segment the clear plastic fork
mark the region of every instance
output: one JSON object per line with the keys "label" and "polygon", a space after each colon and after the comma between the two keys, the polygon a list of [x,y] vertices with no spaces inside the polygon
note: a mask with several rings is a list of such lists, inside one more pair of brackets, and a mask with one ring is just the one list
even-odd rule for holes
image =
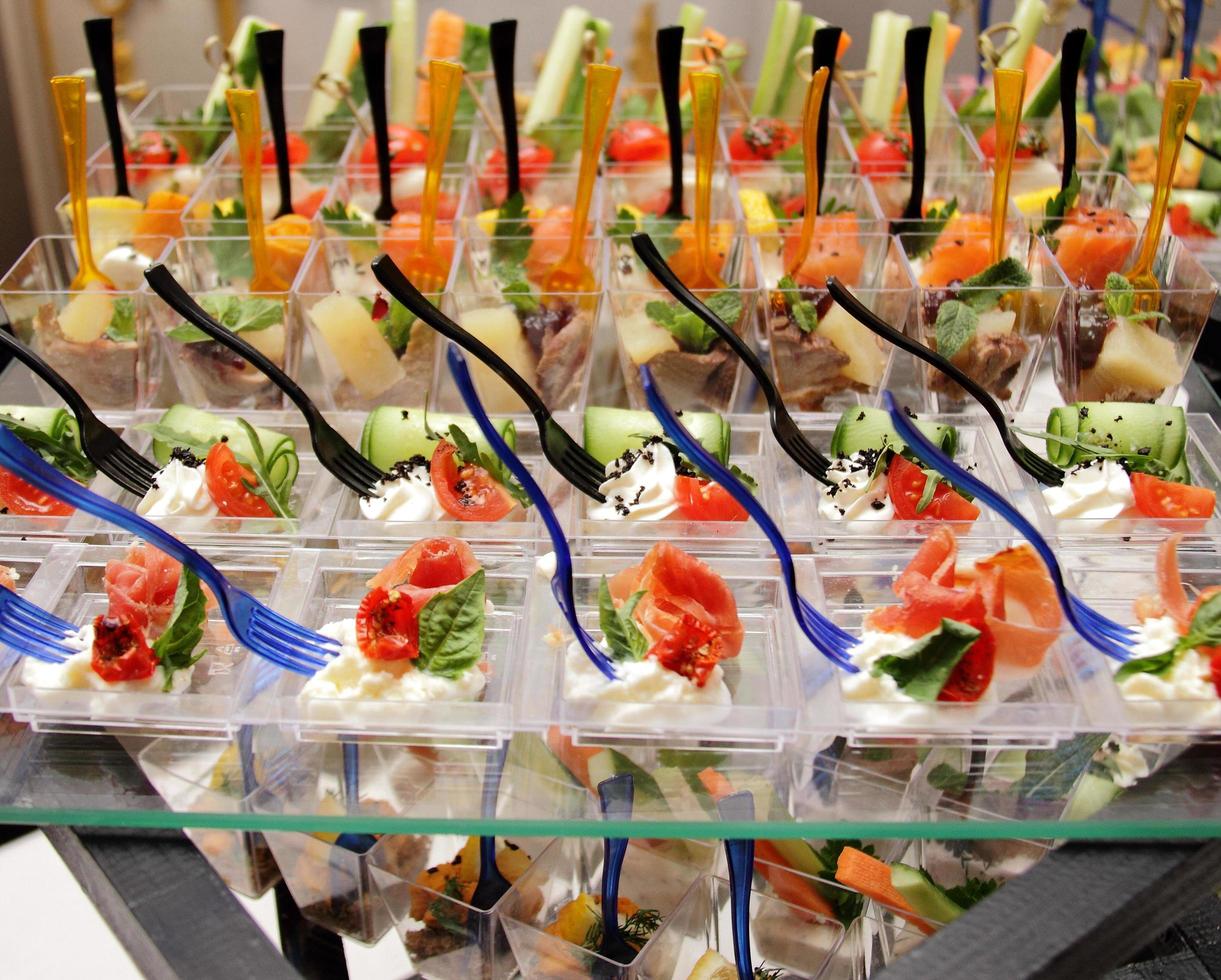
{"label": "clear plastic fork", "polygon": [[697,468],[721,485],[742,506],[761,528],[771,543],[782,568],[785,585],[799,626],[818,650],[839,667],[850,673],[857,673],[860,669],[851,662],[850,653],[859,640],[820,613],[797,590],[796,569],[792,554],[779,527],[750,491],[693,438],[662,396],[647,365],[640,365],[639,372],[649,406],[667,435]]}
{"label": "clear plastic fork", "polygon": [[1025,537],[1046,565],[1065,616],[1079,635],[1106,655],[1120,661],[1129,660],[1134,639],[1134,631],[1094,610],[1068,590],[1060,564],[1049,544],[1028,520],[1006,499],[974,475],[956,464],[934,446],[910,420],[905,410],[899,407],[891,393],[883,392],[884,403],[896,432],[920,459],[940,473],[956,486],[963,488],[989,505]]}

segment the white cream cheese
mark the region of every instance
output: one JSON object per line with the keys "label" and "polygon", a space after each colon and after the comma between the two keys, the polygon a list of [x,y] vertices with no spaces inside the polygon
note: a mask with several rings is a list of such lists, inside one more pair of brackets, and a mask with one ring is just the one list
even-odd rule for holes
{"label": "white cream cheese", "polygon": [[641,521],[656,521],[666,519],[678,509],[675,488],[677,474],[673,456],[667,448],[658,442],[649,442],[638,453],[633,453],[630,464],[622,457],[612,460],[605,468],[606,479],[598,487],[606,500],[591,506],[588,512],[589,519],[604,521],[636,520]]}
{"label": "white cream cheese", "polygon": [[440,504],[432,485],[427,461],[396,466],[393,479],[384,479],[376,484],[377,495],[361,498],[359,505],[362,516],[367,520],[406,522],[436,521],[445,519],[446,513]]}
{"label": "white cream cheese", "polygon": [[848,456],[836,458],[828,469],[827,476],[834,486],[821,486],[818,503],[819,516],[826,520],[891,520],[894,516],[894,508],[890,499],[884,471],[880,470],[874,475],[876,454],[859,451]]}
{"label": "white cream cheese", "polygon": [[99,269],[115,284],[116,289],[130,291],[138,290],[144,281],[144,272],[153,265],[153,260],[129,244],[120,244],[103,255],[98,264]]}
{"label": "white cream cheese", "polygon": [[87,624],[80,629],[77,634],[64,640],[64,645],[80,650],[61,664],[46,663],[27,658],[23,668],[22,681],[26,686],[39,689],[80,690],[179,694],[190,686],[194,666],[174,671],[169,692],[165,692],[165,671],[159,664],[148,678],[137,680],[107,682],[92,669],[93,624]]}
{"label": "white cream cheese", "polygon": [[173,458],[155,475],[152,487],[136,506],[137,513],[150,518],[181,517],[216,517],[219,511],[207,488],[204,465],[191,466],[179,459]]}
{"label": "white cream cheese", "polygon": [[711,708],[707,721],[713,722],[728,712],[733,702],[720,665],[714,667],[702,688],[692,680],[666,668],[656,658],[646,657],[639,661],[617,661],[614,666],[620,678],[609,682],[574,640],[567,647],[564,666],[563,696],[569,701],[596,701],[600,704],[594,715],[599,721],[627,725],[666,724],[667,705],[702,705]]}
{"label": "white cream cheese", "polygon": [[357,644],[355,619],[347,619],[323,625],[319,632],[342,643],[339,653],[307,681],[298,696],[302,699],[417,702],[440,701],[473,701],[478,699],[486,686],[486,676],[477,664],[453,679],[433,674],[418,668],[412,659],[389,661],[370,660],[362,654]]}
{"label": "white cream cheese", "polygon": [[[1167,701],[1200,700],[1217,701],[1218,695],[1211,677],[1210,659],[1194,648],[1178,655],[1169,671],[1161,676],[1145,672],[1133,673],[1117,683],[1124,699]],[[1174,617],[1164,616],[1144,621],[1137,629],[1138,641],[1132,648],[1132,659],[1154,656],[1169,651],[1181,639]],[[1114,667],[1117,671],[1121,665],[1115,661]]]}
{"label": "white cream cheese", "polygon": [[911,702],[915,700],[900,690],[895,679],[885,672],[873,677],[871,671],[874,664],[881,657],[899,655],[917,641],[900,632],[887,632],[867,630],[861,635],[860,642],[851,649],[851,662],[861,670],[855,674],[842,674],[840,678],[842,695],[850,700]]}
{"label": "white cream cheese", "polygon": [[1069,470],[1061,486],[1043,488],[1044,500],[1053,517],[1060,519],[1092,519],[1107,520],[1115,518],[1136,507],[1129,474],[1118,462],[1107,459],[1097,459],[1078,465]]}
{"label": "white cream cheese", "polygon": [[1122,788],[1129,788],[1148,775],[1150,771],[1144,755],[1139,748],[1133,746],[1115,736],[1111,736],[1095,754],[1093,760],[1107,769],[1114,784]]}
{"label": "white cream cheese", "polygon": [[535,574],[540,578],[546,581],[550,581],[555,576],[557,568],[557,557],[555,551],[548,551],[536,559],[535,564]]}

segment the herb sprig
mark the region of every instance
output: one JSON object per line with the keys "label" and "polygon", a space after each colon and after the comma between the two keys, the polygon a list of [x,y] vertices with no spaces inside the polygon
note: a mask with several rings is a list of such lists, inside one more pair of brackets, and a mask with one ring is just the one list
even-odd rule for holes
{"label": "herb sprig", "polygon": [[47,462],[66,475],[81,483],[89,482],[96,474],[96,469],[79,447],[73,434],[75,430],[68,426],[64,426],[59,439],[10,415],[0,413],[0,422],[22,441],[27,447],[36,452]]}
{"label": "herb sprig", "polygon": [[244,486],[267,503],[275,516],[282,518],[294,518],[291,503],[292,482],[285,475],[276,481],[271,475],[280,460],[296,453],[290,440],[285,440],[276,445],[269,455],[264,448],[254,427],[240,416],[236,421],[246,434],[250,444],[252,457],[245,461],[257,478],[254,484],[243,480]]}
{"label": "herb sprig", "polygon": [[[620,933],[624,940],[638,949],[643,946],[657,929],[661,922],[660,910],[640,908],[627,917],[620,927]],[[581,944],[583,948],[595,952],[601,947],[604,929],[604,921],[601,913],[597,912]]]}
{"label": "herb sprig", "polygon": [[191,667],[203,657],[206,651],[195,652],[203,638],[206,615],[206,598],[197,575],[190,568],[182,566],[170,618],[165,631],[152,643],[152,650],[161,665],[165,676],[163,691],[172,691],[172,681],[174,673]]}
{"label": "herb sprig", "polygon": [[[201,307],[214,319],[233,333],[254,332],[265,330],[284,321],[284,307],[282,302],[264,297],[241,297],[230,294],[202,296],[198,301]],[[193,324],[183,322],[168,331],[167,336],[171,339],[184,343],[207,342],[213,339]]]}
{"label": "herb sprig", "polygon": [[507,466],[494,454],[483,450],[455,423],[449,426],[448,437],[455,447],[458,456],[465,464],[482,467],[494,479],[503,486],[522,507],[528,509],[533,503],[529,495],[521,485],[515,481]]}
{"label": "herb sprig", "polygon": [[649,642],[633,618],[634,609],[645,594],[643,590],[633,593],[621,607],[616,607],[606,576],[602,575],[599,587],[599,617],[601,629],[613,660],[641,661],[648,652]]}

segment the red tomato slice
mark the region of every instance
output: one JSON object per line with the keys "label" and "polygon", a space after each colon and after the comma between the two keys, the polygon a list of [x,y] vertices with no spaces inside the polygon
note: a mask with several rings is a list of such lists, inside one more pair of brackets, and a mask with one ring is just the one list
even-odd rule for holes
{"label": "red tomato slice", "polygon": [[8,513],[20,516],[35,516],[54,517],[69,516],[74,512],[74,508],[25,481],[7,469],[0,467],[0,503],[7,509]]}
{"label": "red tomato slice", "polygon": [[798,136],[794,129],[780,120],[766,118],[743,123],[730,135],[728,146],[729,157],[735,161],[769,161],[796,143]]}
{"label": "red tomato slice", "polygon": [[423,604],[417,606],[412,595],[405,591],[374,588],[363,598],[356,616],[357,645],[367,659],[388,661],[419,658],[419,632],[418,613]]}
{"label": "red tomato slice", "polygon": [[[303,137],[296,133],[287,132],[287,154],[290,167],[297,167],[305,163],[310,155],[310,146]],[[276,150],[273,136],[269,133],[264,136],[262,147],[262,168],[276,168],[277,162]]]}
{"label": "red tomato slice", "polygon": [[[519,141],[519,170],[521,189],[527,193],[534,189],[547,173],[554,160],[554,152],[551,147],[523,136]],[[507,195],[507,164],[504,150],[498,147],[490,153],[478,178],[478,185],[482,194],[499,205],[504,201]]]}
{"label": "red tomato slice", "polygon": [[[1047,148],[1046,143],[1040,135],[1023,124],[1019,126],[1017,141],[1014,153],[1015,160],[1030,159],[1037,153],[1045,152]],[[996,158],[996,131],[995,126],[991,126],[981,134],[978,140],[979,148],[986,159],[990,161]]]}
{"label": "red tomato slice", "polygon": [[981,698],[991,681],[994,672],[996,645],[988,626],[981,623],[970,623],[980,630],[980,636],[955,666],[938,696],[938,702],[975,702]]}
{"label": "red tomato slice", "polygon": [[1189,207],[1186,203],[1179,202],[1171,207],[1168,214],[1170,228],[1173,235],[1186,238],[1193,237],[1202,237],[1209,238],[1216,237],[1214,232],[1208,226],[1194,220]]}
{"label": "red tomato slice", "polygon": [[703,687],[712,671],[724,656],[724,642],[719,631],[688,613],[683,613],[674,628],[655,643],[649,651],[649,656],[655,657],[664,667],[692,680],[699,687]]}
{"label": "red tomato slice", "polygon": [[293,202],[293,212],[303,217],[313,218],[316,214],[326,196],[328,188],[320,187]]}
{"label": "red tomato slice", "polygon": [[890,463],[887,477],[889,494],[894,505],[896,516],[903,520],[938,520],[967,522],[974,521],[980,514],[980,509],[944,482],[938,484],[928,505],[921,511],[916,510],[928,479],[921,469],[901,456],[895,456]]}
{"label": "red tomato slice", "polygon": [[860,141],[856,148],[861,175],[873,178],[895,177],[901,175],[906,165],[911,159],[912,148],[911,135],[904,133],[891,133],[875,130]]}
{"label": "red tomato slice", "polygon": [[623,122],[610,133],[607,145],[607,156],[617,162],[648,162],[669,160],[669,142],[667,133],[659,126],[642,118]]}
{"label": "red tomato slice", "polygon": [[1129,475],[1137,509],[1148,517],[1177,519],[1196,518],[1206,518],[1212,515],[1216,501],[1215,492],[1208,488],[1168,481],[1149,474],[1137,472]]}
{"label": "red tomato slice", "polygon": [[209,450],[205,463],[205,481],[210,495],[222,515],[238,517],[273,517],[274,513],[267,502],[247,488],[246,484],[258,484],[254,473],[238,462],[231,448],[224,442],[217,442]]}
{"label": "red tomato slice", "polygon": [[[392,174],[411,164],[422,164],[426,162],[428,143],[427,135],[413,128],[400,124],[389,124],[388,129],[388,139]],[[371,135],[363,143],[359,154],[353,165],[355,169],[367,172],[375,171],[377,164],[377,153],[375,137]]]}
{"label": "red tomato slice", "polygon": [[408,584],[422,588],[434,588],[456,585],[482,567],[469,544],[462,540],[449,537],[434,537],[417,542],[365,583],[370,588],[392,588]]}
{"label": "red tomato slice", "polygon": [[720,485],[714,482],[694,477],[676,476],[675,493],[679,506],[679,514],[686,519],[696,521],[745,521],[749,518],[746,510]]}
{"label": "red tomato slice", "polygon": [[153,675],[158,661],[147,641],[141,628],[126,618],[115,618],[100,614],[93,620],[94,636],[91,660],[91,666],[95,673],[105,681],[111,682],[147,679]]}
{"label": "red tomato slice", "polygon": [[187,154],[176,139],[166,134],[153,130],[139,133],[136,140],[126,146],[124,152],[128,175],[131,181],[139,186],[152,176],[154,167],[165,167],[188,162]]}
{"label": "red tomato slice", "polygon": [[483,467],[458,461],[456,446],[443,438],[437,445],[430,462],[430,476],[434,492],[442,508],[450,515],[462,521],[481,522],[492,522],[500,520],[512,511],[516,502],[503,485],[494,479]]}

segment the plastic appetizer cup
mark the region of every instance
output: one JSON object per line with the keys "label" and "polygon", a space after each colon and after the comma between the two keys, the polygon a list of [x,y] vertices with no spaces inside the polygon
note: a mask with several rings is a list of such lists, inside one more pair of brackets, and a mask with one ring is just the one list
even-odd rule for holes
{"label": "plastic appetizer cup", "polygon": [[[310,237],[318,231],[317,222],[323,201],[328,193],[338,171],[336,164],[311,162],[290,168],[291,202],[298,219],[295,224],[287,224],[285,219],[274,218],[280,206],[280,193],[275,167],[264,167],[260,183],[265,223],[269,229],[276,221],[299,236]],[[182,222],[188,236],[242,237],[247,234],[241,176],[231,169],[215,171],[203,181],[192,198]]]}
{"label": "plastic appetizer cup", "polygon": [[[566,253],[570,238],[571,220],[563,217],[556,220],[541,212],[532,212],[520,222],[479,217],[463,221],[460,230],[462,241],[455,260],[455,270],[451,289],[496,295],[506,286],[515,287],[523,281],[536,293],[553,265]],[[605,245],[592,219],[588,223],[587,237],[583,240],[581,257],[593,274],[599,287],[602,283]]]}
{"label": "plastic appetizer cup", "polygon": [[[780,256],[780,233],[795,219],[798,228],[805,204],[804,196],[805,184],[803,170],[770,163],[737,173],[738,195],[745,218],[747,233],[758,237],[760,254]],[[888,234],[889,229],[869,180],[848,172],[832,171],[825,176],[822,186],[820,215],[854,214],[861,233]],[[778,257],[776,266],[766,265],[762,271],[765,278],[783,275]]]}
{"label": "plastic appetizer cup", "polygon": [[[928,259],[912,261],[919,290],[907,332],[933,350],[951,351],[953,362],[991,393],[1006,411],[1021,411],[1030,392],[1045,344],[1050,337],[1063,332],[1072,320],[1067,288],[1054,256],[1043,240],[1014,230],[1008,234],[1005,256],[1017,260],[1030,276],[1030,286],[1012,290],[997,303],[990,300],[994,291],[978,286],[921,285],[945,266],[945,258],[933,253]],[[974,411],[976,403],[936,368],[920,364],[928,408],[935,412]],[[979,306],[972,331],[965,338],[954,331],[951,317],[940,330],[937,325],[942,305],[949,300],[957,300],[969,307]],[[951,244],[986,252],[987,232],[965,231]],[[908,236],[900,234],[901,245]]]}
{"label": "plastic appetizer cup", "polygon": [[1137,321],[1114,316],[1107,307],[1105,289],[1077,289],[1070,294],[1069,315],[1058,318],[1054,353],[1055,381],[1065,401],[1154,401],[1165,405],[1173,401],[1208,321],[1218,286],[1206,268],[1179,238],[1168,236],[1161,239],[1152,270],[1160,285],[1156,311],[1165,316]]}
{"label": "plastic appetizer cup", "polygon": [[[188,737],[226,738],[233,736],[239,725],[239,692],[254,659],[230,636],[218,607],[208,611],[200,647],[205,654],[191,670],[186,686],[176,693],[166,692],[154,680],[106,683],[90,669],[85,670],[86,686],[79,686],[74,671],[63,670],[53,678],[55,668],[23,657],[11,664],[6,676],[4,696],[14,717],[39,731],[101,732]],[[105,579],[107,562],[126,560],[127,547],[65,546],[52,552],[28,585],[24,597],[71,623],[87,626],[108,609]],[[281,561],[273,556],[232,553],[217,556],[217,565],[230,581],[265,602],[278,606],[282,602]]]}
{"label": "plastic appetizer cup", "polygon": [[[481,660],[469,670],[485,674],[485,685],[475,699],[437,697],[417,700],[383,698],[365,693],[373,684],[336,676],[336,696],[301,696],[308,678],[283,672],[260,698],[288,730],[301,740],[380,742],[395,745],[495,749],[513,735],[513,697],[518,673],[515,664],[523,649],[525,611],[533,577],[533,565],[520,557],[520,550],[515,553],[478,553],[485,575],[485,595],[492,608],[485,615],[485,632]],[[397,556],[389,551],[379,554],[323,551],[296,553],[291,575],[291,596],[285,595],[287,614],[310,629],[352,618],[369,590],[365,582]]]}
{"label": "plastic appetizer cup", "polygon": [[[0,281],[0,298],[17,337],[35,349],[54,368],[69,381],[94,409],[133,409],[146,402],[157,383],[151,335],[153,316],[150,296],[142,281],[117,291],[71,290],[71,282],[78,269],[73,240],[66,236],[36,237]],[[163,236],[153,258],[162,254],[171,241]],[[155,243],[150,239],[147,244],[151,252]]]}
{"label": "plastic appetizer cup", "polygon": [[[306,346],[297,378],[316,403],[342,409],[370,409],[382,404],[422,405],[428,393],[436,389],[437,334],[398,303],[382,293],[368,266],[391,243],[387,240],[331,235],[321,240],[304,264],[293,293],[292,314]],[[443,239],[443,247],[454,249],[454,239]]]}
{"label": "plastic appetizer cup", "polygon": [[[234,330],[291,375],[296,371],[301,340],[289,314],[289,294],[252,292],[248,289],[253,270],[249,240],[245,237],[179,238],[161,259],[188,293],[219,322]],[[150,292],[147,296],[152,330],[164,364],[174,379],[181,399],[196,407],[214,409],[275,409],[284,404],[283,392],[258,369],[181,319],[165,302]],[[266,243],[272,267],[285,283],[293,284],[314,242],[308,237],[271,237]]]}
{"label": "plastic appetizer cup", "polygon": [[[657,700],[643,682],[613,689],[611,698],[601,696],[610,683],[594,668],[572,638],[547,588],[536,588],[532,595],[529,649],[532,683],[518,687],[518,724],[537,729],[554,727],[580,744],[745,751],[775,749],[792,740],[799,698],[798,665],[791,619],[777,565],[771,560],[703,555],[703,560],[725,583],[734,598],[744,633],[740,654],[720,662],[727,703],[719,699],[714,678],[701,689],[681,676],[683,700]],[[600,580],[641,562],[648,550],[642,541],[633,555],[625,551],[614,557],[574,557],[574,581],[577,613],[586,629],[600,640],[598,597]],[[670,672],[662,669],[658,685],[668,681]]]}
{"label": "plastic appetizer cup", "polygon": [[[608,171],[602,180],[601,203],[601,217],[604,225],[611,225],[621,218],[621,212],[626,211],[634,216],[636,212],[657,217],[663,216],[669,204],[670,190],[669,167],[659,166],[643,170]],[[712,221],[741,221],[741,213],[731,175],[725,163],[717,163],[713,167],[710,216]],[[693,163],[683,169],[683,213],[689,217],[694,213],[695,173]]]}
{"label": "plastic appetizer cup", "polygon": [[[886,694],[885,684],[875,681],[868,664],[854,675],[840,671],[820,676],[798,727],[804,732],[828,732],[835,723],[834,704],[840,705],[843,729],[852,746],[888,746],[918,738],[924,745],[973,745],[985,737],[990,746],[1045,748],[1069,736],[1088,715],[1095,693],[1062,659],[1064,641],[1060,629],[1034,630],[1049,645],[1042,656],[1026,654],[1026,646],[1012,643],[996,657],[994,671],[982,696],[976,701],[918,701],[896,689],[902,699]],[[892,585],[923,543],[923,539],[896,539],[874,554],[837,553],[797,559],[799,584],[806,586],[808,598],[837,624],[859,638],[866,630],[865,619],[873,610],[900,604]],[[1011,537],[988,541],[974,536],[958,538],[957,570],[970,573],[975,562],[1008,547]],[[900,649],[917,641],[897,632],[892,634]],[[1016,607],[1008,610],[1016,623],[1021,610]]]}
{"label": "plastic appetizer cup", "polygon": [[[256,771],[244,772],[238,740],[159,738],[148,743],[135,758],[140,769],[169,807],[177,812],[234,813],[247,812],[248,798],[257,786]],[[229,887],[252,899],[259,897],[281,880],[279,870],[263,835],[257,832],[214,828],[184,828],[184,832]]]}
{"label": "plastic appetizer cup", "polygon": [[[1041,222],[1043,203],[1058,192],[1060,187],[1064,152],[1064,131],[1061,115],[1057,112],[1046,118],[1023,120],[1010,178],[1010,196],[1026,217]],[[1083,176],[1104,170],[1108,157],[1106,149],[1099,144],[1090,129],[1077,122],[1076,170]],[[961,120],[988,170],[993,168],[996,146],[994,120],[984,116],[969,116]]]}
{"label": "plastic appetizer cup", "polygon": [[[798,105],[796,117],[777,119],[773,117],[745,120],[736,115],[729,117],[727,105],[723,105],[720,131],[730,171],[740,180],[751,177],[760,170],[779,169],[799,180],[804,168],[802,148],[802,122]],[[856,167],[856,156],[846,130],[838,121],[829,120],[828,129],[825,173],[827,177],[852,173]]]}
{"label": "plastic appetizer cup", "polygon": [[[756,967],[781,971],[780,976],[794,979],[819,977],[843,941],[845,931],[842,923],[791,904],[764,892],[751,890],[749,902],[751,956]],[[734,944],[731,922],[729,881],[722,877],[710,875],[697,880],[660,930],[641,959],[640,972],[646,976],[688,977],[695,965],[708,950],[718,953],[730,963],[734,963]]]}
{"label": "plastic appetizer cup", "polygon": [[[657,913],[648,917],[656,929],[640,928],[639,937],[649,936],[632,963],[622,964],[605,958],[581,944],[600,914],[600,903],[593,900],[599,897],[604,843],[599,838],[558,838],[548,845],[500,903],[500,919],[524,980],[597,976],[627,980],[631,978],[666,975],[644,969],[667,918],[675,912],[688,889],[701,875],[701,866],[661,857],[646,841],[632,840],[624,860],[619,892],[621,910],[626,899],[639,908]],[[556,923],[563,910],[582,895],[587,899],[586,907],[569,907],[565,921]]]}
{"label": "plastic appetizer cup", "polygon": [[[130,123],[139,140],[152,140],[145,133],[160,134],[169,138],[180,150],[179,162],[204,170],[214,164],[232,133],[231,120],[223,98],[218,102],[215,112],[207,123],[202,118],[200,110],[211,94],[211,87],[202,85],[168,85],[154,88],[130,113]],[[90,158],[90,163],[110,159],[109,144],[107,143]]]}
{"label": "plastic appetizer cup", "polygon": [[838,275],[864,303],[893,325],[908,321],[916,293],[909,267],[895,239],[886,234],[864,234],[849,217],[829,215],[815,222],[813,248],[795,277],[785,275],[786,255],[795,256],[801,230],[799,221],[786,223],[769,250],[762,238],[759,243],[766,290],[762,294],[762,333],[766,340],[777,385],[791,411],[820,411],[876,402],[887,382],[895,356],[894,348],[876,336],[831,301],[824,287],[827,275]]}
{"label": "plastic appetizer cup", "polygon": [[[161,253],[169,239],[184,236],[184,218],[188,213],[188,204],[205,179],[201,171],[187,166],[128,164],[127,171],[131,198],[115,196],[115,167],[108,161],[89,164],[86,173],[90,238],[93,255],[100,268],[122,289],[137,289],[142,283],[142,268],[152,264]],[[55,207],[63,233],[70,235],[73,227],[69,196],[65,195]]]}
{"label": "plastic appetizer cup", "polygon": [[[574,120],[554,120],[530,135],[519,129],[519,162],[522,194],[527,206],[542,210],[573,203],[577,183],[583,122],[578,118]],[[503,147],[480,120],[472,138],[470,172],[470,192],[466,199],[468,217],[502,206],[507,192],[507,175]],[[595,206],[591,208],[591,216],[597,216],[596,200],[599,189],[595,185]]]}
{"label": "plastic appetizer cup", "polygon": [[[363,237],[371,237],[387,226],[388,222],[380,222],[373,216],[380,200],[380,186],[375,168],[349,167],[346,174],[336,177],[317,214],[325,234],[340,233]],[[417,238],[424,183],[424,167],[408,166],[392,177],[392,200],[396,208],[399,225],[414,231],[410,240],[414,242]],[[452,234],[450,227],[457,217],[464,212],[468,185],[466,169],[461,164],[446,164],[441,178],[436,219],[436,235],[439,240]]]}

